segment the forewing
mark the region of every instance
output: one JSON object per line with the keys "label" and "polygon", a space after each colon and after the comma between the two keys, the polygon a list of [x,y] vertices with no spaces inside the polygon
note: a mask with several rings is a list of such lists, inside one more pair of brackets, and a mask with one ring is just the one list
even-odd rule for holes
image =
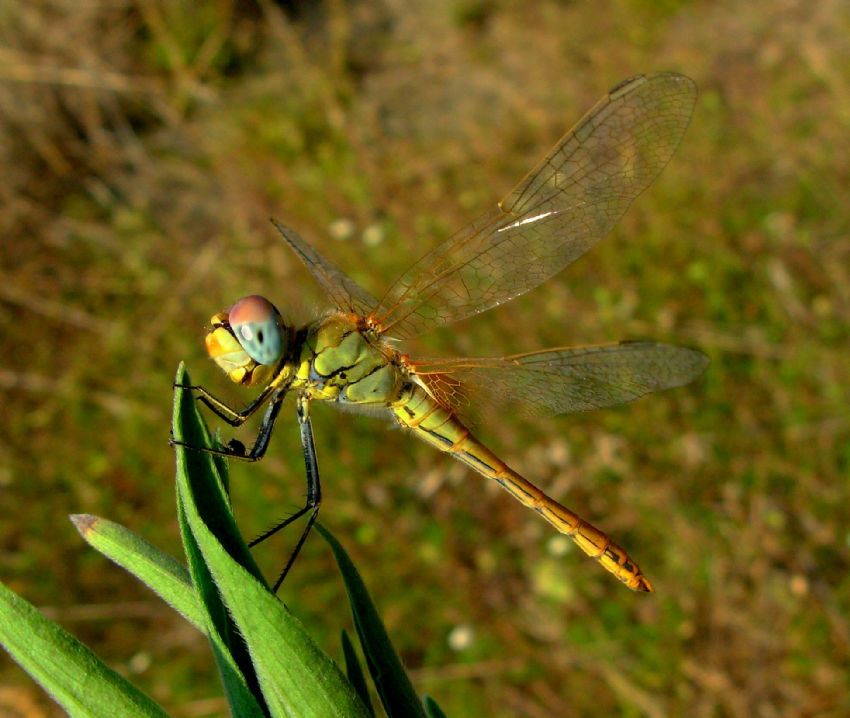
{"label": "forewing", "polygon": [[453,391],[453,396],[462,397],[463,401],[451,406],[463,414],[477,401],[500,404],[506,402],[514,404],[526,414],[558,414],[578,412],[623,404],[650,393],[686,384],[698,376],[708,365],[707,356],[695,350],[657,343],[641,341],[607,345],[552,349],[534,353],[506,357],[451,359],[416,362],[414,373],[427,378],[425,383],[434,382],[447,386],[450,381],[464,388]]}
{"label": "forewing", "polygon": [[323,256],[292,229],[273,219],[272,223],[282,236],[286,242],[325,290],[330,300],[336,308],[344,312],[366,317],[377,304],[377,300],[335,265]]}
{"label": "forewing", "polygon": [[567,266],[609,232],[634,200],[658,176],[678,146],[691,117],[697,91],[692,79],[668,72],[648,77],[640,76],[620,84],[601,100],[500,203],[498,208],[486,214],[428,254],[397,280],[371,316],[374,327],[401,339],[474,315],[527,292]]}

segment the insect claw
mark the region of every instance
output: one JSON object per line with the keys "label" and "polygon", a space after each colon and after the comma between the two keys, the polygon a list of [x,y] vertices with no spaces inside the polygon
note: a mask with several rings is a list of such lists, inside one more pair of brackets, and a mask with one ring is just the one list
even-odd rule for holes
{"label": "insect claw", "polygon": [[241,457],[246,457],[247,453],[245,445],[240,441],[236,439],[230,439],[227,444],[228,453],[234,456]]}

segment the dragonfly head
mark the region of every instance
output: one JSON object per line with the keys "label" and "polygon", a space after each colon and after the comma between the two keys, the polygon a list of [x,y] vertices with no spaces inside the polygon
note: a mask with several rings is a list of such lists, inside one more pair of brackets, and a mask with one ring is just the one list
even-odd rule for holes
{"label": "dragonfly head", "polygon": [[272,378],[275,368],[287,351],[289,332],[279,312],[273,304],[263,297],[256,295],[250,295],[239,300],[227,310],[218,313],[211,318],[211,327],[205,339],[208,354],[233,382],[249,386],[265,383]]}

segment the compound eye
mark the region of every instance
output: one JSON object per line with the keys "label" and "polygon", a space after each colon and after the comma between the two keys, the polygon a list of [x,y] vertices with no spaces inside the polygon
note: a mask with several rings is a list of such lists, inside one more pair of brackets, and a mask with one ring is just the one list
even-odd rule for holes
{"label": "compound eye", "polygon": [[241,346],[253,360],[262,365],[272,365],[279,361],[284,351],[284,337],[282,332],[280,315],[276,308],[265,298],[257,295],[251,295],[237,301],[229,310],[228,319],[232,331]]}

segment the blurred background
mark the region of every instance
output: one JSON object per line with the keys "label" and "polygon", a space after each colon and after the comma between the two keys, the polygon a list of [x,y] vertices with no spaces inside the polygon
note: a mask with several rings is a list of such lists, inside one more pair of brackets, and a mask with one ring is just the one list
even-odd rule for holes
{"label": "blurred background", "polygon": [[[466,468],[381,421],[319,407],[312,412],[326,495],[321,517],[355,558],[420,692],[434,695],[450,716],[844,716],[850,714],[850,409],[850,5],[842,0],[619,0],[606,3],[498,0],[255,2],[6,0],[0,7],[0,576],[179,717],[226,714],[207,641],[133,579],[82,543],[66,516],[86,512],[117,520],[171,553],[180,554],[168,436],[173,371],[185,359],[195,379],[239,405],[248,400],[206,358],[202,340],[207,319],[246,293],[264,293],[297,322],[324,308],[322,292],[272,230],[270,215],[290,224],[371,291],[379,294],[420,255],[496,202],[609,87],[634,74],[673,69],[695,78],[701,90],[691,127],[669,167],[606,240],[560,276],[516,302],[404,347],[419,354],[500,354],[560,345],[649,338],[701,348],[713,363],[693,385],[611,410],[546,420],[490,415],[479,433],[505,460],[626,545],[657,588],[656,595],[634,595],[562,541],[547,524]],[[263,463],[232,468],[235,514],[247,537],[253,536],[302,503],[305,485],[292,407],[287,407]],[[341,583],[324,542],[312,539],[283,588],[283,599],[339,661],[338,631],[350,624]],[[55,716],[59,709],[4,655],[0,655],[0,716]],[[298,533],[259,546],[255,554],[270,576],[279,569]]]}

